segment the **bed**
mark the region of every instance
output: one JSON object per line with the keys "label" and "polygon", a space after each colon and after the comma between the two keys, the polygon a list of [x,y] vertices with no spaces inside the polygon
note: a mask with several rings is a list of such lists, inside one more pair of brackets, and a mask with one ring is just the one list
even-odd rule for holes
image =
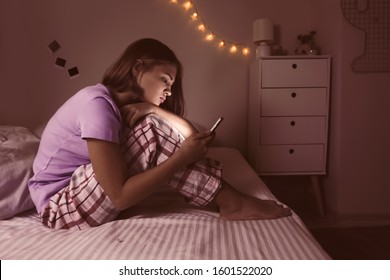
{"label": "bed", "polygon": [[[1,200],[0,209],[1,213],[0,228],[0,259],[5,260],[23,259],[46,260],[81,259],[96,260],[100,259],[131,260],[210,260],[214,259],[223,260],[289,260],[293,259],[316,260],[330,259],[330,257],[313,237],[300,218],[294,212],[292,216],[274,220],[250,221],[226,221],[219,219],[217,211],[211,208],[199,208],[186,204],[182,197],[168,190],[163,190],[124,212],[114,221],[101,226],[84,230],[53,230],[44,227],[32,207],[25,184],[31,173],[31,165],[40,139],[26,128],[6,126],[0,126],[0,169],[1,173],[0,196]],[[277,199],[253,170],[237,149],[224,147],[214,147],[209,149],[209,156],[221,161],[224,165],[223,175],[228,182],[243,192],[265,199]]]}

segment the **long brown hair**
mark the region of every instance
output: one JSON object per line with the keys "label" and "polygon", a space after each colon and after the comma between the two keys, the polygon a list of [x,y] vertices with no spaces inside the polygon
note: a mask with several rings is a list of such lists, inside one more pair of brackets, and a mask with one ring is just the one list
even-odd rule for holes
{"label": "long brown hair", "polygon": [[119,93],[121,92],[132,91],[141,97],[143,95],[143,91],[133,74],[132,70],[138,60],[142,60],[145,64],[145,71],[150,70],[153,66],[169,63],[175,65],[177,69],[175,81],[171,88],[172,95],[160,106],[180,116],[183,116],[185,107],[182,86],[182,65],[172,50],[164,44],[155,39],[145,38],[136,41],[129,45],[124,52],[114,64],[109,68],[108,68],[103,77],[102,84],[110,89]]}

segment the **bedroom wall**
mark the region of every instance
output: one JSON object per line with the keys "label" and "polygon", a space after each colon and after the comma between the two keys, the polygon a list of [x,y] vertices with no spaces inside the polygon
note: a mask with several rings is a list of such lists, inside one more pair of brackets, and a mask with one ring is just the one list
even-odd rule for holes
{"label": "bedroom wall", "polygon": [[[329,173],[324,182],[324,192],[329,212],[339,219],[375,219],[384,220],[390,217],[390,191],[387,174],[390,165],[389,130],[385,123],[390,117],[388,87],[389,73],[358,74],[351,71],[350,64],[354,57],[362,53],[364,34],[345,21],[340,13],[340,0],[243,0],[195,0],[200,14],[216,33],[227,40],[247,42],[252,48],[252,55],[245,57],[221,51],[212,44],[203,41],[202,36],[182,8],[165,0],[82,0],[61,1],[57,0],[13,1],[0,0],[0,124],[22,125],[33,129],[46,121],[64,101],[82,87],[99,82],[104,71],[131,41],[144,37],[153,37],[161,40],[174,49],[185,67],[184,86],[187,103],[187,117],[202,126],[209,127],[220,114],[227,118],[219,130],[215,144],[235,147],[245,154],[246,150],[246,125],[248,64],[253,60],[252,24],[255,19],[265,17],[273,19],[277,29],[276,43],[292,53],[297,45],[296,35],[316,29],[318,33],[317,40],[324,53],[333,55],[331,122],[329,159]],[[65,69],[53,67],[55,58],[46,46],[55,39],[62,45],[56,54],[68,60]],[[66,69],[76,65],[81,73],[77,78],[69,79]]]}
{"label": "bedroom wall", "polygon": [[[153,37],[161,40],[174,49],[184,66],[184,86],[188,118],[203,126],[208,127],[222,114],[225,118],[224,125],[220,127],[216,141],[217,145],[235,146],[245,154],[246,146],[247,67],[253,56],[232,55],[228,52],[219,50],[215,45],[205,42],[188,15],[180,5],[170,3],[170,0],[117,0],[113,2],[105,0],[82,0],[56,1],[48,0],[26,1],[21,0],[7,1],[2,0],[0,12],[1,35],[2,39],[0,46],[2,97],[0,108],[0,123],[23,125],[33,128],[46,121],[64,101],[84,86],[99,82],[105,70],[119,55],[130,42],[143,37]],[[299,17],[292,26],[288,18],[277,10],[282,3],[292,14],[298,14],[307,7],[308,0],[299,0],[292,4],[282,0],[273,1],[271,5],[267,0],[226,1],[222,0],[196,0],[195,2],[202,18],[211,26],[214,31],[227,40],[248,43],[252,48],[252,24],[255,19],[266,16],[273,18],[276,25],[282,26],[283,37],[278,41],[287,48],[294,49],[296,42],[296,34],[307,29],[308,21],[307,17]],[[46,46],[53,40],[57,40],[62,47],[55,54],[68,60],[65,70],[53,67],[55,58]],[[77,78],[69,79],[66,69],[76,65],[81,73]]]}
{"label": "bedroom wall", "polygon": [[[364,72],[357,73],[352,71],[351,64],[353,60],[364,53],[365,31],[355,28],[342,15],[339,0],[330,1],[313,1],[313,25],[317,26],[322,39],[320,43],[323,47],[325,52],[333,55],[331,110],[331,121],[329,163],[329,174],[324,181],[324,191],[327,203],[328,213],[334,216],[340,223],[360,225],[390,223],[390,191],[388,179],[388,175],[390,164],[390,130],[386,124],[390,116],[389,72],[368,73]],[[361,7],[365,8],[366,1],[360,1]],[[333,32],[325,32],[329,29]]]}

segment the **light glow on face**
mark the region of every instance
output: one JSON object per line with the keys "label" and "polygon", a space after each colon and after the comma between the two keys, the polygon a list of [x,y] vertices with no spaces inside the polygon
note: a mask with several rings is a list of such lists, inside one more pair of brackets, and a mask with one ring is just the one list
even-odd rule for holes
{"label": "light glow on face", "polygon": [[154,104],[155,105],[160,106],[168,97],[172,95],[171,88],[175,81],[177,70],[176,66],[169,64],[165,64],[161,65],[158,65],[152,68],[151,70],[141,73],[138,79],[139,86],[145,91],[142,97],[142,101]]}

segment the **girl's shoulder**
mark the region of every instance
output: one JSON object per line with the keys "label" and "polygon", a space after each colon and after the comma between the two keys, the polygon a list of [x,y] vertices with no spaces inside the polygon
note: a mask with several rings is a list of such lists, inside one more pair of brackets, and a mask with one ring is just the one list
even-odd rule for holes
{"label": "girl's shoulder", "polygon": [[112,99],[110,94],[108,90],[104,85],[100,84],[95,84],[97,85],[88,86],[83,88],[77,92],[74,96],[78,98],[91,99],[99,98],[100,97]]}

